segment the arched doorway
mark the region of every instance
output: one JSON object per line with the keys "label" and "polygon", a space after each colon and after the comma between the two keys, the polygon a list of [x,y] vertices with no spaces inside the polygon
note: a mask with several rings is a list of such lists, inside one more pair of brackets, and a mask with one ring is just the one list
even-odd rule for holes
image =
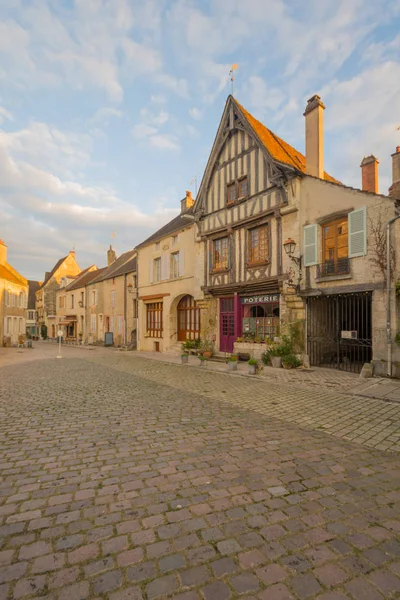
{"label": "arched doorway", "polygon": [[177,333],[178,341],[183,342],[187,340],[194,340],[200,338],[200,310],[197,306],[193,297],[189,295],[185,295],[180,301],[177,308]]}

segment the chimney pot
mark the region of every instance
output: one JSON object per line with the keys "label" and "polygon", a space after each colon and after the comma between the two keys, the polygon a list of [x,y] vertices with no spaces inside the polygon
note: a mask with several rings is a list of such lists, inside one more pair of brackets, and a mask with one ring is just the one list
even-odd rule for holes
{"label": "chimney pot", "polygon": [[112,245],[110,245],[110,247],[108,251],[107,252],[107,265],[109,266],[114,263],[114,262],[116,259],[116,254],[112,247]]}
{"label": "chimney pot", "polygon": [[379,162],[374,155],[367,156],[369,157],[364,157],[362,161],[360,166],[362,170],[362,191],[371,192],[377,194],[379,193],[378,176],[378,166]]}
{"label": "chimney pot", "polygon": [[313,95],[308,101],[304,114],[305,118],[306,152],[306,173],[315,177],[324,179],[324,133],[323,112],[325,107],[319,95]]}
{"label": "chimney pot", "polygon": [[181,214],[182,214],[192,207],[194,205],[195,201],[192,196],[192,192],[188,190],[187,189],[185,198],[181,201]]}

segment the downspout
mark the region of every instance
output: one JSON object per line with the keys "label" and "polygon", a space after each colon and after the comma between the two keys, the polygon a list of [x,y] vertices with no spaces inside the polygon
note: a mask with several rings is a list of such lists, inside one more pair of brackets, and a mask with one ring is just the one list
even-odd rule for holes
{"label": "downspout", "polygon": [[387,339],[387,373],[388,377],[392,377],[392,347],[391,324],[391,257],[390,234],[390,228],[393,223],[400,218],[400,215],[397,216],[389,220],[386,225],[387,263],[387,290],[387,321],[386,325]]}
{"label": "downspout", "polygon": [[124,277],[124,345],[126,345],[127,341],[127,275],[125,272]]}
{"label": "downspout", "polygon": [[135,334],[136,340],[136,349],[138,352],[139,348],[139,251],[137,251],[136,256],[136,289],[135,291],[136,293],[134,301],[136,304],[136,336]]}

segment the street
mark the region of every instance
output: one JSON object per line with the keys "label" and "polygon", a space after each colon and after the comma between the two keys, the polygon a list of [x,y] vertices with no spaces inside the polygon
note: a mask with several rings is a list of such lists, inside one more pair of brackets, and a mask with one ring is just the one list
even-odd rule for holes
{"label": "street", "polygon": [[160,597],[181,600],[222,600],[233,598],[265,600],[314,599],[328,600],[400,598],[400,405],[348,396],[321,388],[308,389],[291,384],[165,363],[114,350],[64,348],[62,360],[56,360],[57,347],[50,345],[20,355],[3,361],[0,372],[0,600],[43,598],[54,600],[152,600]]}

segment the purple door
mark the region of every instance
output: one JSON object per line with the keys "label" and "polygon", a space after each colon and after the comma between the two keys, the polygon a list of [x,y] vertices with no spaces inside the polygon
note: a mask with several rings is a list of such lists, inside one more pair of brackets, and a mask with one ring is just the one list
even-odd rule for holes
{"label": "purple door", "polygon": [[235,339],[235,327],[234,304],[234,298],[220,298],[220,352],[232,353],[233,351]]}

